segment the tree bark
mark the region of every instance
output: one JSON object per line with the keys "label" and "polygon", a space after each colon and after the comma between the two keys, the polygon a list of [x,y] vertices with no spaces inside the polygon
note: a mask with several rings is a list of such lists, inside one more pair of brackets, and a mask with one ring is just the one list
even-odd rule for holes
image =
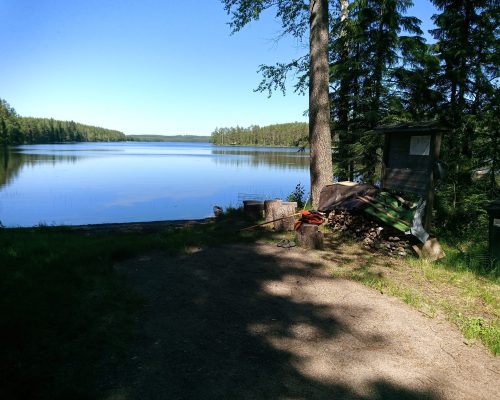
{"label": "tree bark", "polygon": [[[350,89],[351,80],[351,76],[344,71],[340,81],[338,102],[337,106],[338,112],[338,132],[339,137],[338,156],[338,181],[349,180],[351,175],[350,170],[350,166],[351,152],[350,147],[351,143],[349,129],[349,96],[353,94]],[[348,62],[349,52],[347,32],[343,24],[339,37],[342,42],[342,47],[340,55],[340,64],[344,65]],[[340,19],[342,23],[348,18],[348,12],[349,0],[340,0],[340,4],[341,14]]]}
{"label": "tree bark", "polygon": [[279,208],[282,203],[282,200],[276,199],[272,199],[274,200],[265,200],[264,203],[265,221],[268,222],[272,221],[274,217],[273,213],[274,209]]}
{"label": "tree bark", "polygon": [[274,223],[274,229],[277,231],[293,231],[294,227],[295,219],[293,215],[296,212],[297,204],[296,202],[282,202],[282,203],[273,208],[273,220],[277,220]]}
{"label": "tree bark", "polygon": [[328,0],[310,0],[310,71],[309,94],[309,125],[310,159],[311,197],[313,208],[318,206],[320,192],[324,186],[332,183],[332,169],[330,120],[329,99],[329,73],[328,50]]}
{"label": "tree bark", "polygon": [[305,248],[322,250],[324,246],[323,240],[324,236],[322,232],[319,231],[318,225],[303,223],[300,228],[299,232],[297,232],[297,241],[300,246]]}

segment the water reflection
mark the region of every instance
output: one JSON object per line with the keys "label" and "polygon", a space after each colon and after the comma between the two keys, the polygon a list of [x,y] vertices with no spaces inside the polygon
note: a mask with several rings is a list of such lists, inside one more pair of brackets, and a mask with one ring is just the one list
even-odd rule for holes
{"label": "water reflection", "polygon": [[6,226],[31,226],[39,224],[77,224],[201,218],[213,215],[213,205],[236,206],[240,204],[240,195],[249,193],[264,198],[286,198],[299,182],[308,190],[309,174],[308,169],[309,153],[298,153],[296,149],[270,148],[224,147],[213,146],[208,143],[135,143],[92,143],[41,145],[29,145],[0,150],[0,222]]}
{"label": "water reflection", "polygon": [[275,168],[282,169],[303,170],[309,167],[309,153],[298,152],[294,149],[272,149],[264,150],[260,149],[256,150],[255,149],[227,148],[217,148],[212,150],[212,154],[215,155],[214,160],[216,164],[228,165],[237,167],[246,166],[256,167],[265,166],[271,166]]}
{"label": "water reflection", "polygon": [[29,153],[24,152],[19,148],[2,147],[0,151],[0,189],[5,186],[13,182],[24,168],[29,167],[33,167],[37,165],[44,164],[54,165],[60,163],[75,163],[83,157],[74,155],[46,154]]}

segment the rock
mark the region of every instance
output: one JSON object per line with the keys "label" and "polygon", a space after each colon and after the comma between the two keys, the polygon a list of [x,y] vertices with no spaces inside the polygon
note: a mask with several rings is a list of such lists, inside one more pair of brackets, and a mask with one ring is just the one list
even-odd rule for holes
{"label": "rock", "polygon": [[417,253],[418,256],[432,262],[440,259],[446,256],[445,254],[436,238],[427,240],[424,244],[420,244],[412,246],[413,250]]}

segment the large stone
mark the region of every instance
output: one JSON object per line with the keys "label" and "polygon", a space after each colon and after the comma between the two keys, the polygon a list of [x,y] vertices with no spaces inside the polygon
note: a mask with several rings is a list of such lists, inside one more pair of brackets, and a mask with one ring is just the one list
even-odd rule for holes
{"label": "large stone", "polygon": [[445,254],[438,241],[435,237],[427,240],[424,244],[420,244],[412,246],[413,249],[417,254],[420,258],[423,258],[431,262],[438,260],[445,257]]}

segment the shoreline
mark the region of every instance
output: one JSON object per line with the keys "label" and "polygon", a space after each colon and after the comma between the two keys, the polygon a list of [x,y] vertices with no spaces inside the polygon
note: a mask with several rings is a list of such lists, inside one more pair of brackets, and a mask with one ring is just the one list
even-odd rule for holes
{"label": "shoreline", "polygon": [[4,227],[1,229],[10,230],[26,230],[43,228],[44,229],[63,229],[76,232],[101,233],[109,233],[113,232],[124,233],[152,233],[160,231],[166,228],[171,228],[175,229],[196,226],[211,223],[215,220],[215,216],[202,219],[170,220],[149,221],[139,222],[102,223],[98,224],[70,225],[51,225],[41,226],[19,227]]}

